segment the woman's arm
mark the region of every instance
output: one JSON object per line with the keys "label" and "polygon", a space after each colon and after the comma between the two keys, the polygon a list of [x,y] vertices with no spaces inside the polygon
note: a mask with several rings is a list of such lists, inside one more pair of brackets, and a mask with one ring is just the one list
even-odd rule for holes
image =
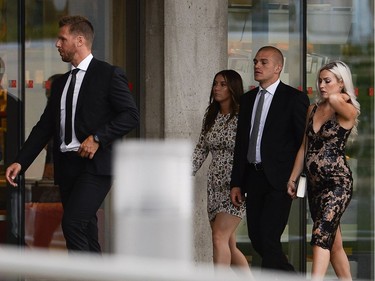
{"label": "woman's arm", "polygon": [[357,117],[357,111],[356,109],[350,101],[350,98],[348,94],[344,93],[337,93],[329,95],[328,100],[329,103],[337,114],[338,116],[338,121],[340,125],[346,129],[350,129],[354,126],[356,117]]}
{"label": "woman's arm", "polygon": [[[302,172],[304,167],[305,149],[307,146],[307,140],[306,133],[305,133],[302,142],[300,147],[297,153],[292,171],[287,184],[287,191],[290,196],[294,199],[296,198],[296,184],[300,175]],[[307,127],[309,117],[311,113],[314,106],[315,105],[310,105],[307,112],[305,126],[305,132]]]}

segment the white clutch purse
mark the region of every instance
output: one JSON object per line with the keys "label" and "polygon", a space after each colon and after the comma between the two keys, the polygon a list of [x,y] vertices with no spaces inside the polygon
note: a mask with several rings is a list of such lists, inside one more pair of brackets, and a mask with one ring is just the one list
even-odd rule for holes
{"label": "white clutch purse", "polygon": [[297,197],[301,198],[305,197],[307,187],[306,176],[303,174],[301,174],[298,181],[297,188]]}

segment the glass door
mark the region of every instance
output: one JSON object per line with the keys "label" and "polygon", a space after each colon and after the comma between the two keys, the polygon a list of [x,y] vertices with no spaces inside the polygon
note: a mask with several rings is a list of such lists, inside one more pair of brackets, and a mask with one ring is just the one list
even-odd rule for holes
{"label": "glass door", "polygon": [[[68,0],[46,1],[27,0],[25,4],[25,24],[26,28],[25,35],[25,139],[28,135],[43,111],[49,97],[51,85],[56,77],[70,70],[70,65],[62,61],[55,46],[58,30],[58,21],[61,16],[80,14],[88,17],[94,26],[96,35],[93,48],[93,55],[102,59],[109,57],[111,47],[106,44],[111,33],[106,31],[110,30],[110,1],[72,1]],[[40,247],[66,250],[65,243],[60,224],[63,212],[58,187],[54,185],[52,150],[52,143],[49,143],[25,173],[25,244],[29,247]],[[105,203],[98,212],[99,237],[102,249],[106,250],[106,240],[110,236],[106,233],[105,214]]]}
{"label": "glass door", "polygon": [[[332,60],[342,60],[351,67],[356,94],[361,107],[361,113],[359,118],[358,135],[355,141],[348,144],[347,157],[354,177],[354,188],[353,197],[341,221],[343,240],[345,250],[350,262],[353,279],[373,280],[374,252],[373,242],[374,238],[374,155],[374,26],[374,2],[370,0],[328,0],[324,1],[307,1],[307,43],[306,66],[307,88],[313,97],[316,90],[315,81],[317,72],[322,65]],[[308,246],[307,264],[309,269],[311,266],[311,251]],[[308,241],[311,235],[311,221],[309,218],[307,227]],[[328,274],[334,277],[335,273],[331,267]]]}
{"label": "glass door", "polygon": [[[253,80],[253,59],[258,49],[265,45],[272,45],[278,48],[283,52],[285,59],[285,63],[283,71],[281,75],[281,80],[285,83],[300,89],[304,88],[303,71],[303,52],[304,46],[303,34],[302,5],[301,1],[280,0],[275,2],[255,0],[229,0],[228,27],[228,68],[233,69],[239,72],[244,82],[245,91],[257,86],[257,82]],[[305,201],[301,200],[295,200],[293,204],[289,222],[282,237],[284,251],[295,268],[300,271],[305,271]],[[247,230],[245,224],[238,229],[238,239],[240,248],[247,256],[253,266],[259,266],[259,258],[255,252],[251,250],[249,238],[247,236]]]}
{"label": "glass door", "polygon": [[[62,61],[55,45],[58,32],[58,21],[60,17],[67,15],[84,15],[92,22],[95,32],[95,37],[92,52],[94,57],[120,66],[124,68],[127,63],[126,57],[134,58],[136,55],[128,55],[127,47],[131,45],[125,41],[126,36],[135,36],[132,28],[126,33],[127,24],[136,18],[137,12],[136,1],[103,0],[82,0],[78,1],[68,0],[41,1],[36,0],[25,0],[25,8],[25,87],[24,110],[25,119],[24,134],[26,139],[42,113],[49,97],[51,85],[56,77],[70,70],[70,65]],[[63,210],[61,205],[58,186],[54,185],[52,150],[52,143],[49,143],[32,164],[25,174],[24,231],[25,244],[29,247],[39,247],[66,250],[65,243],[60,224]],[[98,212],[99,238],[103,251],[110,251],[110,232],[111,228],[110,221],[110,194]],[[129,78],[130,86],[134,88],[134,75]],[[132,15],[129,20],[128,15]],[[134,50],[129,47],[130,51]]]}
{"label": "glass door", "polygon": [[[296,1],[280,0],[276,1],[248,0],[230,0],[228,19],[228,67],[236,70],[241,74],[247,91],[258,84],[253,80],[252,61],[254,54],[260,46],[268,44],[278,47],[283,51],[287,63],[280,79],[308,93],[311,104],[315,99],[314,95],[316,91],[315,81],[318,70],[324,64],[332,60],[339,59],[347,63],[351,68],[361,110],[357,139],[347,147],[347,157],[354,176],[354,193],[353,198],[341,222],[345,250],[350,260],[353,279],[374,280],[374,134],[374,2],[370,0],[318,0]],[[285,251],[296,268],[310,276],[312,257],[311,248],[309,244],[311,236],[311,220],[306,200],[294,200],[288,226],[282,237]],[[238,231],[238,242],[253,264],[257,265],[257,256],[251,250],[245,224]],[[336,278],[332,268],[329,269],[327,278]]]}
{"label": "glass door", "polygon": [[23,244],[23,226],[18,222],[22,221],[23,214],[22,195],[22,190],[18,188],[13,188],[6,184],[5,179],[5,169],[11,162],[14,158],[20,146],[22,139],[22,133],[23,121],[22,117],[23,99],[23,93],[22,89],[23,85],[22,62],[21,58],[23,53],[22,42],[22,28],[18,16],[22,11],[18,1],[13,1],[1,0],[0,3],[0,121],[0,224],[0,243]]}
{"label": "glass door", "polygon": [[[25,122],[24,133],[26,139],[42,113],[50,95],[50,88],[54,78],[66,72],[69,68],[68,64],[62,62],[56,48],[54,47],[58,30],[58,19],[62,16],[68,14],[70,4],[66,1],[39,1],[29,0],[25,2],[25,93],[24,108]],[[52,140],[40,154],[26,172],[24,176],[25,182],[25,200],[24,204],[25,212],[25,244],[29,247],[38,247],[58,249],[65,249],[65,244],[60,225],[62,214],[62,208],[60,200],[58,187],[54,185],[52,150]]]}

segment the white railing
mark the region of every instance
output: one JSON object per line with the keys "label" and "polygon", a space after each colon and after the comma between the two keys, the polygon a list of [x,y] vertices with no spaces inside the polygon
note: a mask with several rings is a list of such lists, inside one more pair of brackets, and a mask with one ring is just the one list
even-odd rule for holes
{"label": "white railing", "polygon": [[178,261],[124,256],[123,255],[107,254],[102,255],[84,254],[68,254],[65,252],[46,250],[34,250],[6,247],[0,247],[0,276],[2,281],[4,276],[25,278],[23,280],[43,280],[54,281],[61,280],[68,281],[72,280],[87,281],[198,281],[228,281],[277,280],[283,281],[304,280],[305,276],[289,275],[253,271],[253,276],[245,275],[235,271],[217,267],[214,271],[212,264],[196,264]]}
{"label": "white railing", "polygon": [[5,281],[4,276],[27,281],[55,281],[59,280],[102,281],[227,281],[277,280],[281,281],[306,280],[305,274],[284,275],[279,272],[259,272],[252,269],[252,274],[246,274],[232,269],[215,267],[211,264],[198,264],[192,262],[192,237],[191,233],[192,217],[192,190],[190,161],[191,144],[181,141],[156,141],[152,142],[126,142],[117,147],[115,165],[114,204],[114,253],[101,255],[84,253],[70,253],[59,251],[10,247],[0,247],[0,280]]}

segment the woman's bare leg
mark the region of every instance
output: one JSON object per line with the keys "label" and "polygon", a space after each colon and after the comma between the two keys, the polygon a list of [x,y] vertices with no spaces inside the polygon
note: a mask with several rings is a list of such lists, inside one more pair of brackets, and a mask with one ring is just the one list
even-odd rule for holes
{"label": "woman's bare leg", "polygon": [[337,276],[340,280],[347,281],[351,281],[352,279],[350,268],[350,264],[347,256],[344,250],[343,245],[341,231],[340,226],[337,231],[334,243],[331,251],[331,255],[330,260],[333,267]]}
{"label": "woman's bare leg", "polygon": [[312,246],[313,255],[312,270],[312,280],[315,281],[321,281],[323,280],[325,275],[326,275],[327,270],[330,260],[330,252],[328,249],[324,249],[318,246],[314,245],[315,246]]}
{"label": "woman's bare leg", "polygon": [[241,220],[239,217],[231,215],[227,213],[219,213],[211,223],[212,232],[213,252],[213,259],[215,264],[220,265],[230,266],[231,265],[244,267],[246,266],[249,270],[249,266],[245,257],[240,250],[236,247],[235,231],[237,227]]}

